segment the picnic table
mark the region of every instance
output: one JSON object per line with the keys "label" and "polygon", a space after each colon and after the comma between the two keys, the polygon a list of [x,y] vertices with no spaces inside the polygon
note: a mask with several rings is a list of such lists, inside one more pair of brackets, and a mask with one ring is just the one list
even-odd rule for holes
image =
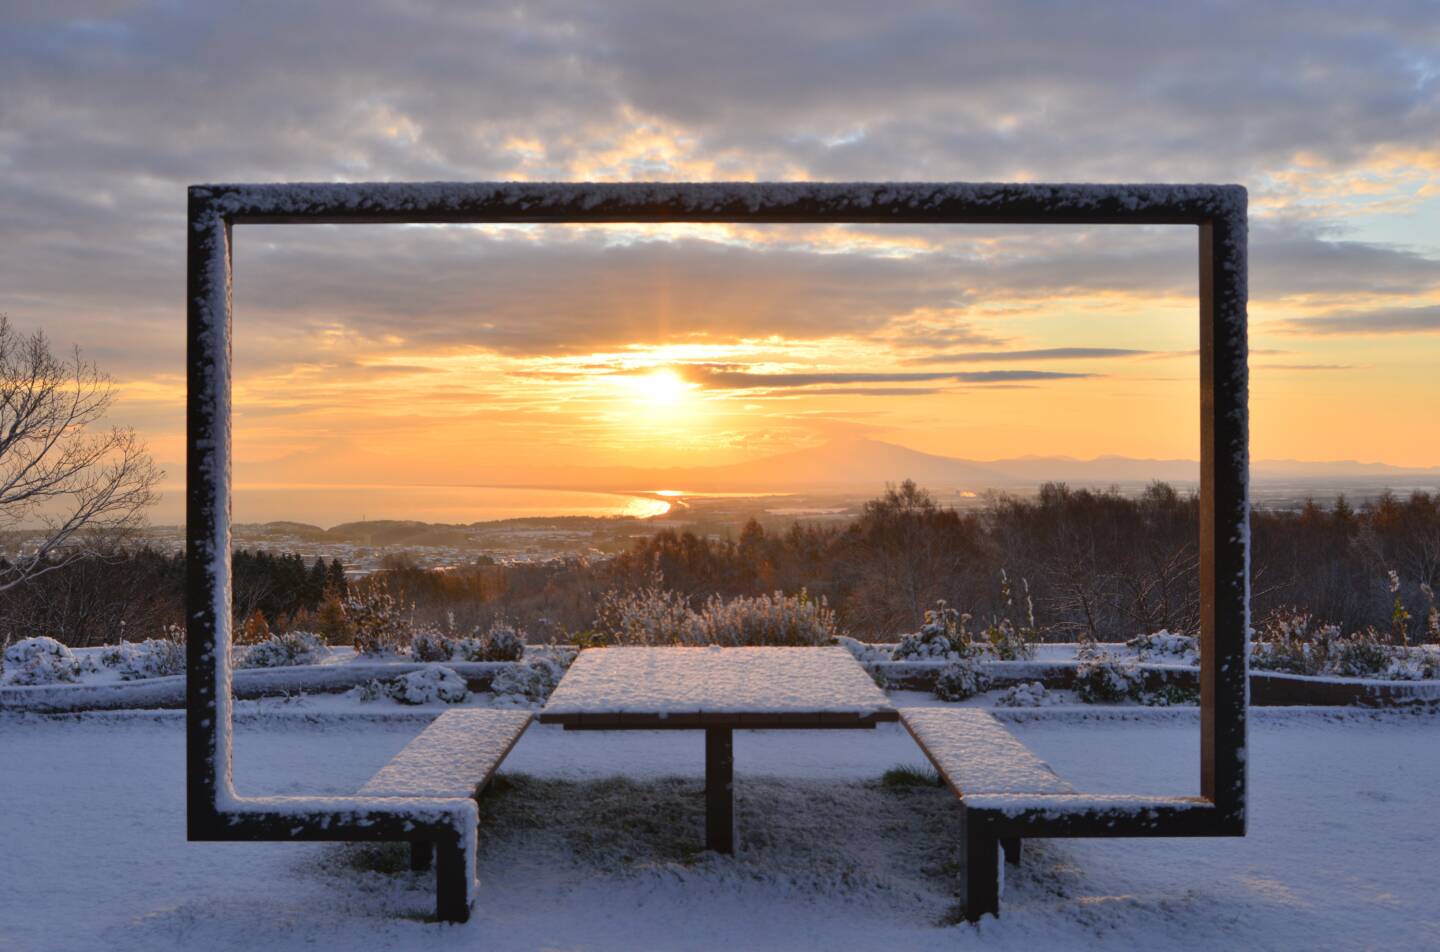
{"label": "picnic table", "polygon": [[725,855],[734,852],[733,730],[867,729],[899,718],[898,712],[847,649],[836,647],[609,647],[581,652],[538,716],[541,723],[560,724],[567,730],[703,730],[705,734],[706,848]]}

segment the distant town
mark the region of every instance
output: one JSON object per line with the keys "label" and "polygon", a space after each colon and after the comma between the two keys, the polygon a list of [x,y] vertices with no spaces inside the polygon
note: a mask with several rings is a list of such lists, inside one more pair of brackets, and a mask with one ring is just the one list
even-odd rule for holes
{"label": "distant town", "polygon": [[[715,540],[737,538],[743,526],[753,518],[769,532],[782,531],[794,523],[847,523],[857,518],[872,493],[848,492],[740,494],[666,494],[671,509],[661,516],[538,516],[454,524],[406,520],[368,520],[348,522],[327,528],[299,521],[239,522],[232,527],[233,548],[340,561],[348,578],[358,579],[400,564],[441,571],[476,565],[515,565],[567,559],[606,560],[665,529]],[[1259,476],[1251,487],[1255,507],[1275,511],[1296,511],[1310,498],[1328,504],[1342,495],[1358,505],[1388,491],[1404,497],[1414,490],[1437,492],[1440,486],[1422,478],[1413,485],[1388,485],[1382,477],[1368,474],[1351,477],[1286,478]],[[184,550],[184,526],[158,525],[145,528],[130,542],[170,553]],[[983,508],[994,493],[942,488],[932,492],[938,504],[963,511]],[[0,539],[0,558],[25,553],[31,534],[13,531]],[[1110,483],[1127,494],[1139,494],[1147,483],[1136,480]],[[1176,479],[1170,483],[1183,493],[1198,489],[1194,483]],[[1038,486],[1004,490],[1022,496],[1034,493]]]}

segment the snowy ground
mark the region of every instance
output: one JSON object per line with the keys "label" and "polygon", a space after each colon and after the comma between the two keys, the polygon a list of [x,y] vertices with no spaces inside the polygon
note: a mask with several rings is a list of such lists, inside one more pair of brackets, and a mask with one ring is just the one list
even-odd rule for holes
{"label": "snowy ground", "polygon": [[[943,789],[890,790],[876,783],[887,767],[924,763],[903,730],[737,733],[740,851],[734,859],[700,856],[702,741],[690,732],[607,734],[532,727],[505,765],[507,778],[484,804],[480,903],[470,924],[451,926],[422,921],[433,905],[432,880],[405,871],[403,850],[323,844],[187,844],[183,837],[183,718],[179,712],[0,718],[0,950],[335,949],[641,950],[654,949],[1336,949],[1440,948],[1440,829],[1434,821],[1434,792],[1440,789],[1440,714],[1272,709],[1252,712],[1252,835],[1242,840],[1082,840],[1027,843],[1025,865],[1009,872],[1002,917],[975,926],[950,924],[956,898],[955,809]],[[1197,787],[1198,729],[1195,710],[1091,709],[1014,712],[1020,737],[1082,789],[1172,794]],[[236,777],[244,793],[351,793],[424,726],[419,716],[360,719],[342,712],[272,709],[242,711],[236,733]]]}

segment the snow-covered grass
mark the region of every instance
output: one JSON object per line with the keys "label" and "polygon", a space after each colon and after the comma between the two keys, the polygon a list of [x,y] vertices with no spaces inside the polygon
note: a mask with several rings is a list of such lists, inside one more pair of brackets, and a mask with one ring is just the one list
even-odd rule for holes
{"label": "snow-covered grass", "polygon": [[[433,905],[431,877],[408,872],[403,849],[322,844],[208,844],[184,842],[183,719],[178,713],[0,718],[0,949],[32,950],[309,949],[567,950],[730,949],[1413,949],[1440,946],[1440,829],[1430,820],[1440,764],[1434,753],[1440,715],[1274,709],[1252,712],[1250,835],[1243,839],[1031,841],[1022,866],[1008,869],[1002,917],[973,926],[953,923],[959,818],[947,791],[927,784],[881,784],[891,768],[926,769],[923,757],[897,724],[870,731],[736,733],[740,851],[733,859],[699,855],[703,742],[695,732],[591,733],[533,725],[502,768],[509,783],[485,800],[478,903],[471,923],[458,927],[423,921]],[[1198,718],[1193,709],[1051,709],[1002,713],[1025,743],[1079,788],[1094,792],[1193,793],[1198,783]],[[242,713],[235,737],[236,781],[244,794],[339,794],[353,792],[424,727],[410,715],[388,721]]]}

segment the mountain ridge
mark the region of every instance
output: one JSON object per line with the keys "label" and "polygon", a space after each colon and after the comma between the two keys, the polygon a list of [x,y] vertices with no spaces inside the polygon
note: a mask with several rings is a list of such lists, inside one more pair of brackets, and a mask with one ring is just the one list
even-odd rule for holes
{"label": "mountain ridge", "polygon": [[[1105,455],[1086,460],[1062,456],[1030,456],[985,460],[943,456],[877,440],[857,438],[787,452],[748,462],[716,466],[663,468],[613,467],[571,470],[563,479],[541,478],[526,483],[538,487],[602,490],[675,489],[693,492],[830,491],[882,488],[909,478],[929,488],[977,491],[1028,487],[1047,482],[1072,482],[1090,485],[1160,481],[1198,483],[1198,459],[1152,459]],[[1312,462],[1282,459],[1253,461],[1251,474],[1256,478],[1403,478],[1440,479],[1440,468],[1412,468],[1347,460]]]}

